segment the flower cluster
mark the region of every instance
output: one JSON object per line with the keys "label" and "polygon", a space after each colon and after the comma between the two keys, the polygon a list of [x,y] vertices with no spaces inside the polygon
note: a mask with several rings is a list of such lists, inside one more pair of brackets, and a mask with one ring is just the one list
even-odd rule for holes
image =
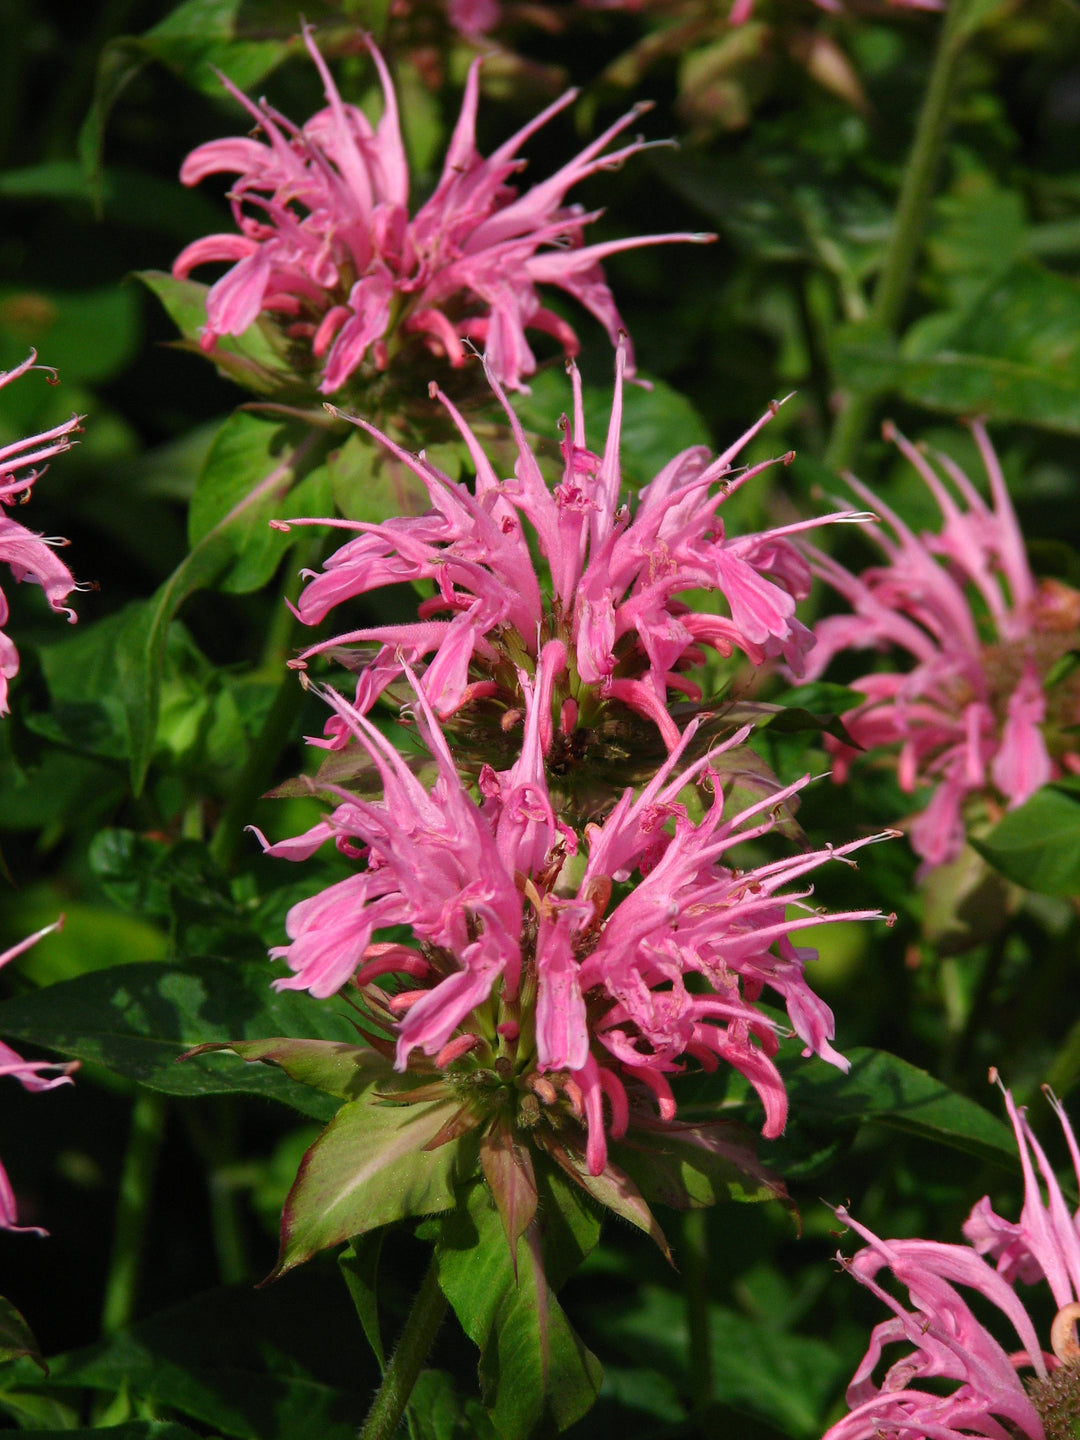
{"label": "flower cluster", "polygon": [[[836,1213],[869,1243],[843,1267],[887,1305],[894,1317],[875,1327],[869,1348],[846,1393],[851,1412],[828,1431],[825,1440],[870,1440],[887,1435],[902,1440],[1028,1437],[1032,1440],[1062,1440],[1073,1435],[1080,1412],[1080,1349],[1076,1335],[1080,1312],[1080,1224],[1070,1210],[1045,1154],[1030,1130],[1025,1114],[1005,1090],[1006,1105],[1016,1136],[1025,1183],[1024,1205],[1017,1223],[996,1215],[987,1196],[976,1204],[963,1228],[968,1246],[920,1240],[881,1240],[841,1209]],[[1016,1289],[1017,1284],[1048,1286],[1056,1314],[1044,1340]],[[1000,1315],[1003,1340],[972,1309],[957,1286],[966,1287],[994,1307],[978,1314]],[[1050,1096],[1066,1137],[1076,1176],[1080,1182],[1080,1151],[1064,1109]],[[875,1277],[888,1269],[908,1293],[908,1306],[885,1290]],[[873,1377],[887,1346],[905,1347],[876,1385]]]}
{"label": "flower cluster", "polygon": [[[882,515],[892,533],[873,532],[887,562],[856,576],[822,552],[811,552],[811,567],[851,605],[854,614],[830,616],[816,626],[817,644],[807,668],[811,679],[821,674],[836,653],[852,648],[905,651],[911,662],[903,668],[877,670],[852,683],[867,699],[842,719],[852,738],[867,750],[899,745],[898,778],[906,793],[930,784],[933,796],[911,825],[911,843],[928,867],[954,860],[965,842],[965,815],[972,801],[1016,807],[1063,770],[1080,768],[1070,732],[1080,718],[1080,691],[1073,678],[1052,685],[1056,669],[1080,644],[1080,594],[1053,580],[1034,580],[997,456],[981,423],[971,426],[990,482],[990,505],[949,457],[937,456],[940,475],[925,455],[888,426],[886,432],[921,475],[945,520],[940,533],[918,535],[863,485],[848,477],[854,492]],[[844,781],[855,752],[837,744],[835,778]]]}
{"label": "flower cluster", "polygon": [[[79,1062],[50,1062],[25,1060],[0,1040],[0,1074],[13,1076],[30,1092],[40,1092],[71,1083],[70,1074],[79,1067]],[[22,1233],[47,1234],[40,1226],[19,1226],[15,1195],[4,1167],[0,1163],[0,1229]],[[0,955],[0,968],[22,954],[45,936],[60,929],[64,920],[61,916],[57,921],[26,938]]]}
{"label": "flower cluster", "polygon": [[[520,672],[533,672],[544,645],[556,645],[560,659],[545,672],[554,719],[541,720],[544,755],[572,750],[613,706],[635,712],[655,724],[670,751],[681,737],[668,709],[670,693],[701,702],[701,689],[683,672],[703,658],[703,646],[729,657],[737,647],[756,664],[781,655],[796,672],[815,639],[794,613],[810,585],[810,570],[789,537],[828,521],[870,518],[852,511],[744,536],[728,536],[718,511],[727,496],[771,462],[736,471],[732,462],[775,413],[775,407],[716,458],[700,445],[676,455],[638,495],[634,508],[621,503],[620,439],[625,346],[619,345],[613,407],[602,457],[587,449],[579,374],[572,366],[573,422],[563,421],[563,478],[552,491],[495,375],[488,373],[517,445],[514,477],[501,480],[466,421],[442,392],[436,390],[467,446],[476,472],[475,490],[451,479],[425,458],[408,453],[364,420],[355,420],[419,478],[432,500],[428,513],[372,523],[332,522],[357,534],[330,558],[301,594],[296,614],[313,625],[343,602],[392,583],[432,581],[435,593],[421,605],[418,622],[357,629],[311,647],[295,662],[302,665],[320,651],[376,645],[377,653],[361,670],[355,704],[365,712],[405,665],[431,656],[422,680],[426,696],[442,719],[478,704],[496,708],[505,725],[521,714]],[[728,614],[692,609],[679,598],[691,589],[709,589],[725,602]],[[344,743],[345,728],[331,721],[332,743]],[[537,574],[534,551],[546,562]]]}
{"label": "flower cluster", "polygon": [[643,110],[637,106],[555,174],[520,195],[509,181],[524,166],[517,153],[530,136],[577,97],[569,90],[485,159],[477,151],[475,139],[480,60],[470,67],[461,111],[435,192],[412,216],[409,211],[409,172],[392,81],[379,50],[367,40],[382,85],[385,109],[375,129],[359,109],[343,102],[324,60],[306,29],[304,40],[323,81],[328,105],[300,129],[265,103],[255,104],[225,80],[227,88],[252,116],[265,139],[246,137],[204,143],[186,159],[180,177],[189,186],[217,172],[239,175],[229,195],[238,233],[207,236],[184,249],[172,268],[178,279],[204,263],[225,262],[232,268],[208,290],[202,346],[210,351],[222,335],[240,335],[264,313],[279,318],[287,336],[321,368],[320,391],[332,395],[366,364],[385,371],[395,348],[411,335],[458,367],[465,362],[467,341],[483,345],[493,373],[510,388],[519,388],[536,367],[525,329],[548,332],[573,356],[579,345],[571,325],[541,304],[537,286],[554,285],[572,296],[602,323],[614,342],[623,325],[600,266],[603,258],[622,250],[658,243],[711,240],[714,236],[678,233],[585,244],[585,229],[599,214],[564,202],[568,189],[599,170],[615,167],[647,145],[640,137],[613,151],[606,148]]}
{"label": "flower cluster", "polygon": [[[16,581],[28,580],[42,586],[52,610],[66,614],[73,624],[77,615],[63,603],[77,586],[73,576],[55,554],[55,548],[68,543],[60,539],[47,539],[30,531],[13,520],[0,508],[0,559],[8,564]],[[74,442],[72,438],[80,429],[80,416],[69,420],[49,430],[0,447],[0,507],[25,503],[35,482],[44,473],[45,461],[69,449]],[[17,650],[11,640],[0,629],[0,715],[8,713],[7,684],[18,673],[19,661]],[[0,373],[0,389],[34,369],[44,369],[55,384],[55,372],[36,364],[36,354],[32,351],[27,360],[10,371]],[[6,598],[0,590],[0,626],[6,624],[9,612]]]}
{"label": "flower cluster", "polygon": [[[694,723],[640,794],[625,791],[603,823],[586,828],[583,857],[576,836],[558,817],[546,782],[541,731],[548,710],[550,646],[533,677],[520,677],[527,699],[522,752],[511,770],[481,774],[479,805],[467,793],[424,691],[416,691],[416,722],[437,764],[438,780],[429,791],[369,719],[332,691],[326,697],[379,771],[383,799],[371,802],[344,792],[332,814],[302,836],[263,847],[273,856],[304,860],[329,839],[362,863],[357,873],[293,907],[286,922],[290,943],[274,952],[295,973],[275,983],[327,997],[352,981],[397,1029],[397,1069],[418,1049],[440,1068],[502,1066],[521,1098],[530,1093],[557,1118],[567,1107],[586,1127],[585,1157],[593,1176],[606,1166],[606,1132],[621,1139],[642,1096],[651,1093],[664,1121],[676,1114],[669,1078],[693,1061],[711,1070],[723,1059],[746,1077],[765,1106],[764,1135],[780,1135],[788,1113],[785,1088],[774,1062],[778,1025],[755,1004],[766,988],[778,994],[806,1051],[846,1069],[832,1045],[833,1016],[807,984],[803,965],[815,953],[794,946],[791,935],[831,918],[870,918],[876,911],[829,917],[805,904],[810,889],[782,890],[830,859],[842,857],[869,841],[795,856],[743,872],[721,863],[726,851],[773,828],[773,798],[728,819],[710,756],[680,767]],[[699,820],[692,817],[686,799],[701,782],[711,782],[712,796]],[[409,927],[415,945],[377,938],[393,925]],[[392,997],[371,982],[399,977]]]}

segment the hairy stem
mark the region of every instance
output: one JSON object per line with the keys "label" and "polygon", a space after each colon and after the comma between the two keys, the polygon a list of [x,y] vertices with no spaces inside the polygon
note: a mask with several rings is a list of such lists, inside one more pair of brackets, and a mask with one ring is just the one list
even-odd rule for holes
{"label": "hairy stem", "polygon": [[437,1262],[434,1255],[413,1305],[395,1350],[390,1360],[366,1420],[359,1433],[358,1440],[391,1440],[397,1427],[446,1311],[447,1303],[438,1283]]}

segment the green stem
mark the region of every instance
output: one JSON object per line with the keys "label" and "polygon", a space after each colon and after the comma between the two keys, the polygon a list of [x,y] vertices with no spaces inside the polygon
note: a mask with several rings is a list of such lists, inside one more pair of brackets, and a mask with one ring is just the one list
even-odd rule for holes
{"label": "green stem", "polygon": [[150,1091],[140,1091],[134,1101],[129,1139],[120,1180],[113,1247],[106,1282],[101,1324],[103,1336],[112,1335],[126,1326],[135,1314],[139,1280],[158,1156],[164,1128],[165,1100]]}
{"label": "green stem", "polygon": [[707,1213],[705,1209],[692,1209],[683,1216],[684,1289],[688,1329],[691,1394],[695,1410],[701,1411],[712,1402],[711,1354],[707,1292]]}
{"label": "green stem", "polygon": [[388,1364],[366,1420],[358,1435],[358,1440],[392,1440],[420,1372],[429,1353],[447,1308],[447,1302],[439,1286],[437,1260],[434,1255],[406,1322],[397,1346]]}
{"label": "green stem", "polygon": [[[969,30],[961,21],[968,0],[951,0],[943,20],[939,41],[905,169],[892,230],[868,317],[869,324],[892,335],[901,320],[908,293],[914,262],[925,233],[938,167],[951,120],[952,102],[959,63]],[[835,470],[847,469],[855,459],[874,413],[876,397],[862,394],[849,400],[837,417],[824,460]]]}

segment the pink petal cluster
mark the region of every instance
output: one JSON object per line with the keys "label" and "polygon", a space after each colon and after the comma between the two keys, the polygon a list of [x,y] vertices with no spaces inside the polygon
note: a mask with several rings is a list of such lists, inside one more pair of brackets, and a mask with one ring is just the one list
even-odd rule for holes
{"label": "pink petal cluster", "polygon": [[[874,1328],[870,1346],[846,1393],[851,1412],[828,1431],[824,1440],[875,1440],[882,1436],[905,1440],[964,1440],[977,1435],[991,1440],[1073,1434],[1080,1414],[1080,1350],[1075,1333],[1080,1312],[1080,1219],[1069,1208],[1046,1156],[1030,1130],[1025,1113],[1005,1091],[1006,1106],[1016,1134],[1025,1183],[1025,1200],[1017,1223],[996,1215],[987,1196],[977,1203],[963,1228],[968,1246],[913,1239],[882,1241],[841,1209],[836,1213],[869,1243],[843,1266],[886,1304],[894,1316]],[[1017,1284],[1048,1286],[1057,1315],[1043,1337],[1017,1292]],[[965,1287],[993,1307],[1000,1320],[993,1332],[974,1312],[958,1287]],[[1066,1114],[1050,1095],[1065,1133],[1076,1176],[1080,1182],[1080,1152]],[[892,1296],[875,1278],[884,1270],[889,1270],[908,1295],[907,1303]],[[889,1347],[902,1347],[877,1384],[873,1377]]]}
{"label": "pink petal cluster", "polygon": [[[886,431],[917,470],[939,506],[944,522],[939,533],[917,535],[871,491],[848,476],[852,489],[883,517],[889,529],[872,533],[887,562],[856,576],[821,552],[811,552],[812,569],[850,604],[854,614],[827,617],[816,626],[817,645],[807,669],[811,679],[821,674],[837,652],[859,648],[906,652],[907,663],[895,669],[877,670],[852,683],[867,699],[842,719],[853,739],[867,750],[899,745],[898,778],[906,793],[923,784],[934,787],[928,804],[911,826],[911,843],[928,867],[954,860],[964,845],[966,801],[993,791],[1014,808],[1077,759],[1066,750],[1054,758],[1048,746],[1049,701],[1044,685],[1049,669],[1075,646],[1080,625],[1080,596],[1054,581],[1035,582],[998,460],[981,424],[971,426],[990,481],[989,505],[953,461],[938,455],[939,474],[924,454],[888,426]],[[838,746],[835,778],[843,781],[855,752]],[[1080,718],[1080,697],[1065,696],[1070,713],[1058,718],[1067,726]]]}
{"label": "pink petal cluster", "polygon": [[227,88],[252,116],[262,136],[213,141],[194,150],[182,166],[181,181],[190,186],[217,172],[238,174],[230,196],[238,233],[207,236],[184,249],[172,268],[178,279],[204,263],[225,262],[232,268],[209,289],[202,347],[211,351],[221,335],[240,335],[264,313],[279,317],[288,335],[309,348],[322,373],[320,391],[333,394],[370,358],[378,371],[389,366],[393,346],[411,333],[458,367],[465,362],[467,341],[482,344],[493,371],[506,386],[519,389],[537,367],[525,329],[548,332],[572,355],[579,345],[570,325],[542,304],[536,287],[551,284],[571,295],[602,323],[614,341],[623,326],[600,264],[614,252],[657,243],[712,240],[714,236],[680,233],[585,244],[585,228],[600,215],[564,201],[569,188],[600,170],[615,167],[647,145],[641,138],[610,152],[607,145],[643,112],[637,106],[550,178],[519,195],[510,180],[525,165],[517,153],[528,138],[577,97],[570,90],[485,159],[475,145],[480,59],[469,70],[462,108],[435,192],[412,216],[409,211],[409,173],[393,84],[380,52],[367,40],[384,91],[384,113],[375,129],[357,107],[344,103],[308,29],[305,42],[323,81],[328,106],[299,128],[264,102],[256,105],[225,80]]}
{"label": "pink petal cluster", "polygon": [[[68,542],[58,539],[45,539],[9,518],[2,507],[25,503],[35,482],[44,473],[45,461],[69,449],[74,442],[72,436],[80,430],[80,416],[69,420],[47,431],[0,447],[0,560],[8,564],[16,581],[28,580],[43,587],[52,610],[67,614],[70,623],[76,622],[76,613],[63,603],[77,584],[70,572],[55,555],[55,548]],[[14,643],[0,630],[0,715],[8,713],[8,682],[18,673],[19,659]],[[32,351],[27,360],[10,371],[0,373],[0,389],[32,370],[48,368],[36,366],[36,354]],[[9,612],[6,598],[0,590],[0,627],[6,624]],[[55,384],[55,372],[48,370],[48,374]]]}
{"label": "pink petal cluster", "polygon": [[[809,589],[810,570],[789,536],[825,522],[817,519],[745,536],[729,536],[718,512],[727,495],[772,462],[737,471],[733,459],[775,413],[775,407],[716,458],[700,445],[676,455],[638,495],[633,508],[621,502],[620,446],[625,348],[619,345],[612,410],[602,457],[587,449],[580,377],[572,365],[573,422],[563,421],[563,479],[550,489],[524,432],[494,374],[488,375],[512,431],[518,451],[513,477],[501,480],[468,424],[442,392],[435,389],[468,448],[476,476],[474,488],[451,479],[423,456],[408,453],[364,420],[354,419],[423,482],[432,503],[427,513],[372,522],[332,522],[356,534],[309,580],[296,611],[305,624],[316,624],[341,603],[392,583],[427,581],[434,585],[417,622],[355,629],[306,650],[296,664],[347,645],[379,647],[357,683],[356,705],[364,712],[406,665],[429,657],[422,688],[436,711],[444,719],[474,700],[504,695],[515,705],[516,666],[532,669],[546,640],[562,643],[564,667],[547,671],[556,723],[541,722],[545,755],[556,737],[593,724],[599,708],[613,701],[655,722],[670,750],[680,739],[667,707],[669,691],[701,701],[701,690],[684,673],[709,647],[727,657],[738,647],[756,664],[781,655],[797,673],[815,638],[795,616],[796,603]],[[692,609],[679,597],[691,589],[710,589],[725,601],[728,614]],[[825,520],[868,518],[844,511]],[[534,550],[545,563],[537,573]]]}
{"label": "pink petal cluster", "polygon": [[[0,1075],[12,1075],[29,1091],[36,1092],[53,1089],[58,1086],[71,1083],[70,1074],[79,1067],[79,1062],[62,1062],[26,1061],[4,1043],[0,1041]],[[6,1171],[0,1163],[0,1229],[21,1233],[47,1234],[41,1227],[18,1225],[16,1199]],[[62,916],[57,921],[33,934],[0,955],[0,968],[23,953],[45,936],[60,929],[64,920]],[[51,1074],[53,1078],[42,1078]]]}
{"label": "pink petal cluster", "polygon": [[[383,782],[383,799],[371,802],[344,792],[334,812],[304,835],[263,847],[273,856],[303,860],[329,839],[363,863],[356,873],[292,908],[286,921],[290,943],[273,952],[295,972],[275,984],[327,997],[354,979],[359,987],[393,972],[401,986],[388,1005],[397,1018],[397,1068],[404,1070],[414,1049],[447,1066],[478,1045],[512,1041],[513,1064],[548,1104],[562,1091],[587,1129],[586,1159],[594,1175],[606,1164],[606,1132],[619,1139],[628,1127],[632,1098],[651,1092],[664,1121],[676,1113],[669,1079],[693,1061],[712,1071],[722,1059],[746,1076],[765,1106],[764,1135],[779,1136],[786,1122],[787,1096],[777,1065],[778,1025],[755,1005],[766,988],[777,994],[806,1050],[844,1069],[847,1062],[832,1048],[833,1015],[807,984],[803,965],[815,952],[798,948],[790,937],[829,918],[805,903],[812,889],[782,890],[831,858],[845,856],[866,840],[740,871],[721,863],[727,849],[771,830],[773,806],[806,784],[804,780],[726,820],[719,783],[702,819],[694,821],[678,797],[689,783],[709,777],[709,756],[679,769],[695,723],[640,794],[626,790],[604,822],[586,829],[587,858],[578,857],[576,836],[554,814],[545,776],[541,739],[548,665],[560,659],[551,641],[533,682],[523,674],[527,710],[521,755],[509,771],[481,773],[479,805],[463,787],[436,716],[418,691],[416,722],[437,763],[438,779],[429,792],[376,727],[342,697],[327,693],[339,717],[369,754]],[[407,926],[416,948],[376,938],[390,926]],[[639,883],[614,904],[613,891],[636,875]],[[881,912],[850,912],[844,919],[879,917]]]}

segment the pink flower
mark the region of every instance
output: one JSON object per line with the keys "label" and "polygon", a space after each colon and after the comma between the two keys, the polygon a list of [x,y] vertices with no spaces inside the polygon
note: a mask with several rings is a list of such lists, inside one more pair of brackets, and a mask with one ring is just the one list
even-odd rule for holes
{"label": "pink flower", "polygon": [[[586,828],[584,859],[577,857],[578,839],[555,815],[545,776],[541,733],[547,708],[547,668],[560,658],[550,641],[534,678],[521,674],[527,710],[521,754],[510,770],[480,774],[480,805],[464,789],[437,718],[418,690],[416,722],[435,760],[438,778],[429,791],[368,718],[331,690],[326,698],[373,762],[383,784],[383,799],[371,802],[343,791],[333,813],[301,837],[263,846],[273,856],[303,860],[329,839],[361,862],[356,873],[292,908],[287,918],[288,944],[273,951],[295,973],[274,983],[326,997],[352,981],[397,1034],[396,1066],[403,1071],[415,1050],[444,1066],[491,1069],[500,1056],[520,1091],[530,1090],[545,1105],[566,1104],[586,1128],[585,1158],[594,1176],[606,1165],[606,1132],[621,1139],[634,1106],[650,1094],[665,1122],[676,1108],[669,1080],[693,1061],[711,1071],[722,1060],[744,1074],[765,1106],[764,1134],[780,1135],[788,1113],[784,1083],[773,1061],[780,1031],[756,1004],[766,987],[778,995],[805,1050],[843,1069],[847,1062],[832,1048],[833,1015],[807,984],[803,967],[815,952],[796,947],[791,937],[830,918],[806,903],[812,887],[784,890],[829,859],[844,857],[867,840],[738,871],[721,863],[727,849],[772,830],[774,805],[803,787],[805,779],[726,820],[722,796],[708,756],[679,768],[696,721],[642,792],[626,791],[603,823]],[[710,781],[713,799],[696,822],[678,798],[687,785]],[[378,939],[381,931],[404,925],[413,943]],[[614,887],[639,879],[631,894],[612,903]],[[383,989],[388,973],[399,976],[397,992]],[[879,917],[881,912],[850,912],[844,919]]]}
{"label": "pink flower", "polygon": [[[79,1062],[62,1062],[26,1061],[7,1045],[0,1041],[0,1075],[12,1075],[29,1091],[45,1091],[71,1082],[70,1074],[79,1067]],[[4,1167],[0,1163],[0,1229],[21,1233],[35,1233],[43,1236],[48,1233],[39,1226],[18,1226],[15,1195]],[[22,954],[45,936],[60,929],[63,923],[62,915],[58,920],[33,934],[0,955],[0,968]],[[43,1079],[45,1074],[53,1074],[55,1078]]]}
{"label": "pink flower", "polygon": [[[997,1216],[986,1196],[976,1204],[963,1228],[968,1246],[920,1240],[881,1240],[839,1208],[836,1213],[869,1243],[843,1266],[887,1305],[895,1317],[876,1326],[868,1351],[846,1392],[851,1413],[828,1430],[824,1440],[925,1440],[965,1440],[973,1435],[995,1440],[1027,1435],[1033,1440],[1071,1433],[1080,1409],[1080,1350],[1075,1332],[1080,1314],[1080,1224],[1068,1207],[1051,1166],[1028,1125],[1025,1113],[1005,1090],[1006,1105],[1015,1130],[1025,1182],[1025,1202],[1018,1223]],[[1044,1338],[1017,1293],[1017,1283],[1048,1285],[1057,1313]],[[1075,1172],[1080,1181],[1080,1153],[1066,1114],[1050,1094],[1066,1136]],[[908,1293],[908,1306],[884,1289],[875,1277],[887,1268]],[[888,1346],[904,1346],[876,1385],[873,1377]],[[957,1287],[966,1287],[991,1304],[976,1315]]]}
{"label": "pink flower", "polygon": [[262,313],[279,317],[288,337],[303,344],[321,367],[320,391],[333,394],[365,364],[384,371],[404,336],[418,335],[430,350],[462,366],[468,340],[482,344],[493,371],[503,384],[518,390],[537,367],[525,335],[527,327],[549,333],[573,356],[579,347],[572,327],[541,304],[536,286],[554,285],[572,296],[602,322],[614,342],[623,325],[599,263],[614,252],[657,243],[712,240],[714,236],[680,233],[585,244],[585,227],[599,215],[563,201],[571,186],[647,147],[640,138],[612,152],[605,147],[648,107],[636,107],[554,175],[519,196],[510,179],[524,166],[517,153],[528,138],[577,97],[570,90],[484,160],[475,147],[480,60],[470,67],[461,112],[435,192],[410,219],[408,168],[392,81],[378,48],[366,39],[383,87],[384,113],[374,131],[361,110],[343,102],[308,28],[303,37],[324,84],[328,106],[299,129],[263,101],[257,106],[224,80],[264,135],[211,142],[191,152],[180,175],[189,186],[216,172],[239,174],[230,196],[238,233],[209,236],[185,248],[172,267],[178,279],[207,262],[226,262],[232,267],[208,292],[203,348],[211,351],[221,335],[241,335]]}
{"label": "pink flower", "polygon": [[[54,549],[67,543],[60,539],[45,539],[12,520],[0,508],[0,559],[8,564],[16,581],[28,580],[42,586],[52,609],[66,614],[72,624],[78,617],[62,603],[77,585],[70,571],[55,556]],[[71,437],[80,430],[80,417],[73,415],[71,419],[45,432],[0,447],[0,507],[24,503],[29,499],[31,488],[47,467],[43,462],[69,449],[74,442]],[[0,715],[8,713],[7,693],[8,683],[19,671],[18,650],[0,629]],[[0,373],[0,389],[34,369],[46,369],[52,383],[56,383],[55,372],[36,364],[36,353],[32,351],[27,360],[12,370]],[[0,626],[6,624],[9,612],[6,597],[0,591]]]}
{"label": "pink flower", "polygon": [[[828,617],[814,628],[818,643],[808,667],[810,678],[818,676],[837,652],[851,648],[906,651],[911,662],[901,669],[877,670],[852,683],[867,699],[842,719],[853,739],[867,750],[899,745],[898,778],[906,793],[923,784],[934,787],[928,804],[911,826],[911,843],[928,868],[956,859],[965,841],[965,815],[972,799],[1002,797],[1010,809],[1023,803],[1044,783],[1077,764],[1066,729],[1080,718],[1080,695],[1067,684],[1048,692],[1047,677],[1054,665],[1078,645],[1080,595],[1055,581],[1035,583],[998,461],[982,424],[972,426],[989,479],[992,501],[989,506],[958,467],[945,456],[936,456],[942,479],[923,453],[888,426],[887,433],[919,472],[939,506],[945,523],[939,533],[916,535],[866,487],[848,477],[854,491],[882,514],[891,532],[874,533],[887,562],[856,577],[825,554],[811,552],[811,567],[852,605],[854,614]],[[854,751],[837,745],[836,780],[845,779]]]}
{"label": "pink flower", "polygon": [[[432,502],[429,512],[379,522],[325,521],[356,533],[307,584],[296,611],[302,621],[315,625],[340,603],[391,583],[428,581],[435,592],[421,604],[418,622],[359,628],[312,647],[296,663],[302,666],[318,652],[357,646],[379,647],[357,683],[356,705],[364,712],[408,664],[430,657],[423,681],[424,692],[442,719],[468,706],[494,708],[507,728],[520,713],[519,668],[532,672],[543,644],[559,642],[564,662],[547,670],[550,710],[540,726],[543,753],[564,755],[593,732],[606,710],[628,708],[656,725],[670,750],[680,738],[667,707],[670,691],[700,702],[702,690],[684,675],[708,647],[728,657],[738,647],[756,664],[781,654],[796,671],[814,639],[795,615],[796,601],[807,593],[811,573],[788,537],[825,521],[811,520],[747,536],[728,536],[718,512],[728,495],[771,463],[733,470],[735,456],[774,415],[775,407],[715,459],[700,445],[676,455],[638,495],[634,509],[621,503],[620,438],[625,348],[617,351],[615,394],[602,457],[587,449],[579,374],[572,365],[573,424],[563,423],[563,480],[552,492],[495,375],[488,375],[516,439],[515,477],[501,480],[464,418],[442,392],[435,390],[468,447],[477,478],[473,489],[452,480],[423,457],[406,452],[364,420],[354,419],[422,481]],[[694,610],[679,597],[694,588],[719,592],[729,613]],[[330,729],[343,744],[346,730],[333,720]],[[826,520],[868,518],[845,511]],[[539,574],[532,558],[535,549],[546,563]]]}

